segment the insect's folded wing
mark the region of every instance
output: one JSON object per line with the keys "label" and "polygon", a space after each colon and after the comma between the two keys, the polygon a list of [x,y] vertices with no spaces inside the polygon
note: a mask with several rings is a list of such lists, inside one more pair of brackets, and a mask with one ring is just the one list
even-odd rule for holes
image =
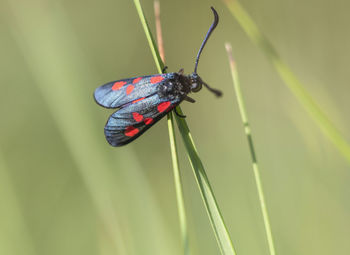
{"label": "insect's folded wing", "polygon": [[114,113],[110,117],[107,122],[105,128],[105,135],[108,142],[113,146],[119,146],[124,145],[132,141],[138,137],[142,134],[171,110],[181,102],[172,101],[168,101],[165,99],[160,99],[156,93],[155,95],[145,98],[134,103],[130,104]]}
{"label": "insect's folded wing", "polygon": [[136,100],[155,94],[157,89],[157,84],[160,82],[154,82],[157,80],[153,77],[159,77],[158,80],[163,80],[165,79],[164,75],[160,75],[156,76],[144,76],[132,78],[110,82],[97,88],[94,93],[94,97],[96,102],[100,105],[107,108],[118,108],[123,106]]}

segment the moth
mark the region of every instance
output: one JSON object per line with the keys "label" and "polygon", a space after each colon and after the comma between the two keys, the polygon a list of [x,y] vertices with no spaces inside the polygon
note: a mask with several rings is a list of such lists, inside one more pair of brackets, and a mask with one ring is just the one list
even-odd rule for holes
{"label": "moth", "polygon": [[202,85],[217,96],[222,96],[221,91],[212,88],[206,83],[201,78],[197,73],[197,69],[200,56],[207,41],[219,22],[219,17],[215,9],[211,7],[214,16],[214,20],[209,29],[201,45],[196,58],[194,72],[188,75],[183,74],[185,70],[181,69],[177,72],[165,73],[166,66],[162,74],[159,74],[135,77],[109,82],[97,88],[94,93],[94,98],[97,104],[106,108],[120,108],[110,116],[105,126],[104,131],[105,137],[109,144],[116,147],[128,144],[140,136],[172,110],[180,117],[184,117],[177,112],[175,107],[185,100],[194,104],[195,100],[189,96],[189,93],[201,91]]}

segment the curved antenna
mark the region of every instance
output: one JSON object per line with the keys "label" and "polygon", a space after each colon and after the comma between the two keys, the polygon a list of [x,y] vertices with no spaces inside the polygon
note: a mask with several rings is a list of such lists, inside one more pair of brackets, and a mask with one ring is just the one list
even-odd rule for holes
{"label": "curved antenna", "polygon": [[222,96],[222,92],[219,90],[212,88],[206,83],[202,81],[203,85],[210,91],[216,95],[217,97],[221,97]]}
{"label": "curved antenna", "polygon": [[219,21],[219,17],[216,11],[212,6],[211,9],[213,12],[214,16],[214,20],[207,33],[205,37],[204,41],[203,41],[196,58],[195,65],[194,73],[197,73],[197,69],[200,56],[205,45],[209,37],[213,31],[216,27]]}

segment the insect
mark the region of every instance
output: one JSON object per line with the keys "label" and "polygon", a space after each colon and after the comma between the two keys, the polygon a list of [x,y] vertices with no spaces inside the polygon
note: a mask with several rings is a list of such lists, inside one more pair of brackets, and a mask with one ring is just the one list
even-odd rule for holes
{"label": "insect", "polygon": [[217,13],[213,7],[210,7],[214,15],[214,20],[209,29],[203,41],[196,58],[194,72],[188,75],[184,75],[184,70],[182,69],[178,72],[166,73],[153,75],[143,76],[119,80],[110,82],[97,88],[94,93],[95,102],[100,105],[106,108],[120,108],[110,116],[105,126],[104,131],[106,139],[111,146],[121,146],[131,142],[141,135],[170,111],[173,110],[179,117],[186,117],[177,113],[175,107],[183,101],[194,103],[196,101],[187,95],[191,92],[197,92],[201,89],[203,85],[217,96],[222,96],[221,91],[212,88],[201,79],[197,72],[198,62],[203,49],[209,37],[218,24],[219,18]]}

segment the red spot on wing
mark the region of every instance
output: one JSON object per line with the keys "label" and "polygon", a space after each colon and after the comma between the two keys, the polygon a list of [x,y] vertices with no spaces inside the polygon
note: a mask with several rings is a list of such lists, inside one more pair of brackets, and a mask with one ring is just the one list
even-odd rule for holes
{"label": "red spot on wing", "polygon": [[160,82],[165,79],[163,78],[165,77],[159,76],[155,76],[151,78],[150,81],[152,84],[155,84]]}
{"label": "red spot on wing", "polygon": [[131,102],[134,103],[138,102],[144,99],[146,98],[144,97],[137,99]]}
{"label": "red spot on wing", "polygon": [[136,128],[132,126],[128,126],[125,130],[124,134],[127,136],[131,137],[135,135],[139,132],[139,129]]}
{"label": "red spot on wing", "polygon": [[146,118],[145,120],[144,118],[144,123],[147,125],[151,124],[152,122],[153,124],[153,118]]}
{"label": "red spot on wing", "polygon": [[134,87],[133,85],[128,85],[128,87],[126,89],[126,94],[128,95],[133,91]]}
{"label": "red spot on wing", "polygon": [[143,115],[140,114],[136,112],[134,112],[132,113],[134,120],[135,118],[135,121],[139,122],[143,120]]}
{"label": "red spot on wing", "polygon": [[112,87],[112,89],[113,91],[118,90],[124,86],[124,85],[128,83],[124,81],[117,81],[119,82],[115,82]]}
{"label": "red spot on wing", "polygon": [[139,78],[135,78],[133,81],[133,85],[134,84],[138,83],[141,79],[142,81],[142,77],[137,77]]}
{"label": "red spot on wing", "polygon": [[171,104],[171,102],[169,101],[165,101],[167,102],[163,102],[158,105],[157,108],[159,112],[163,112],[168,109],[168,108]]}

